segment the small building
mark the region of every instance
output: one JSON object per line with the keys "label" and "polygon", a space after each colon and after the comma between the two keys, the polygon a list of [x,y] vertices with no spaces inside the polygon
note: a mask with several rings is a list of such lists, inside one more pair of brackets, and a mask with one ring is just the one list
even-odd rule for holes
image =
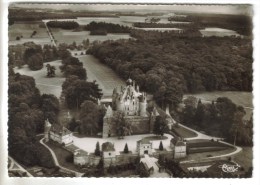
{"label": "small building", "polygon": [[115,161],[116,153],[114,146],[115,145],[110,142],[106,142],[102,144],[103,159],[106,160],[112,161],[113,162]]}
{"label": "small building", "polygon": [[170,146],[173,150],[174,157],[175,159],[182,158],[186,157],[186,151],[187,145],[186,147],[186,142],[184,142],[182,138],[178,137],[174,138],[172,138],[170,142]]}
{"label": "small building", "polygon": [[89,163],[89,157],[87,152],[80,149],[79,149],[75,151],[74,154],[74,158],[73,158],[75,166],[76,165],[85,165]]}
{"label": "small building", "polygon": [[58,124],[53,124],[50,129],[49,134],[50,139],[64,145],[67,145],[73,143],[73,139],[72,135],[73,136],[71,131],[70,131],[66,128],[65,127]]}
{"label": "small building", "polygon": [[152,155],[153,151],[152,145],[152,141],[151,143],[148,139],[144,139],[137,141],[137,151],[141,157],[142,156],[145,154]]}

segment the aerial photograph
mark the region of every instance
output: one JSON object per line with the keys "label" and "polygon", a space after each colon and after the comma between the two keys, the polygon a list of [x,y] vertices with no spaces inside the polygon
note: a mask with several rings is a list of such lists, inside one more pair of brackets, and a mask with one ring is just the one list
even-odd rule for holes
{"label": "aerial photograph", "polygon": [[163,178],[252,178],[253,166],[253,67],[253,6],[248,4],[107,4],[23,3],[9,3],[8,12],[8,70],[8,164],[8,177],[71,177],[78,178],[101,177]]}

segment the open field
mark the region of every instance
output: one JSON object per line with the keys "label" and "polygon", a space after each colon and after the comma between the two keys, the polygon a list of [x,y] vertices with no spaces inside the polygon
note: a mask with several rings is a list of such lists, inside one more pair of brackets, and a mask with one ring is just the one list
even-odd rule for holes
{"label": "open field", "polygon": [[[60,71],[59,67],[61,64],[60,60],[56,60],[58,61],[55,61],[44,63],[44,67],[40,70],[36,71],[32,71],[27,67],[29,66],[25,65],[20,69],[19,70],[16,66],[14,69],[15,72],[18,73],[29,76],[32,76],[35,80],[37,88],[40,90],[41,94],[53,94],[57,97],[59,98],[60,97],[62,88],[61,89],[62,84],[65,79]],[[51,65],[56,67],[56,76],[52,78],[50,78],[46,77],[47,71],[46,67],[45,67],[48,63]]]}
{"label": "open field", "polygon": [[[47,44],[51,44],[51,41],[47,33],[46,28],[42,28],[38,25],[42,23],[40,22],[21,23],[23,22],[19,23],[16,23],[8,27],[9,45],[24,44],[22,43],[29,42],[34,42],[34,43],[42,45]],[[22,36],[24,37],[19,40],[16,40],[17,35],[18,36]],[[33,31],[34,31],[38,32],[31,38]]]}
{"label": "open field", "polygon": [[113,90],[116,87],[125,86],[125,83],[112,69],[98,61],[94,56],[90,55],[85,55],[83,56],[78,56],[79,60],[82,62],[84,67],[87,71],[87,75],[88,79],[86,80],[91,81],[96,80],[99,85],[99,86],[103,91],[103,96],[106,97],[111,97]]}
{"label": "open field", "polygon": [[193,96],[199,99],[201,99],[202,103],[209,103],[215,100],[219,97],[226,97],[228,98],[237,105],[244,107],[246,114],[244,118],[247,120],[249,120],[253,111],[253,94],[250,92],[246,92],[230,91],[226,91],[220,92],[222,91],[217,91],[215,92],[209,92],[194,94],[188,94],[184,95],[184,99],[188,97],[189,96]]}

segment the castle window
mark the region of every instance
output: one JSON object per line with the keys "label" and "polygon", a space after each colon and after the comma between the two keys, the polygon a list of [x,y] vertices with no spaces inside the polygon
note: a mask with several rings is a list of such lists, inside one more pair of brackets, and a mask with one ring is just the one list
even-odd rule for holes
{"label": "castle window", "polygon": [[111,153],[109,153],[109,156],[111,156]]}

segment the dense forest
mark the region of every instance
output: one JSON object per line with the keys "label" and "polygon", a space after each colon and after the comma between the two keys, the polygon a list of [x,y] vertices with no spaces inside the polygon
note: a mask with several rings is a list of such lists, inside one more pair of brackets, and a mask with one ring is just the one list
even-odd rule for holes
{"label": "dense forest", "polygon": [[90,23],[84,27],[85,30],[90,31],[91,31],[91,33],[95,31],[95,32],[99,31],[97,32],[112,33],[129,33],[131,29],[129,27],[120,25],[118,24],[109,23],[101,22],[96,22],[94,21]]}
{"label": "dense forest", "polygon": [[39,91],[35,86],[35,82],[33,78],[28,76],[22,75],[18,73],[14,73],[11,67],[9,69],[9,91],[8,89],[9,98],[8,102],[9,106],[8,112],[9,116],[8,125],[8,150],[10,155],[23,164],[28,166],[32,166],[39,165],[45,167],[54,167],[54,163],[51,159],[51,155],[48,150],[39,143],[37,135],[44,131],[44,122],[47,118],[52,121],[57,121],[57,114],[59,111],[59,103],[58,99],[54,96],[45,94],[41,95]]}
{"label": "dense forest", "polygon": [[69,30],[71,29],[75,29],[79,27],[79,24],[77,22],[73,21],[49,21],[46,23],[48,27],[53,28],[60,28]]}
{"label": "dense forest", "polygon": [[136,40],[130,39],[129,40],[107,41],[100,44],[96,44],[87,51],[92,54],[102,62],[108,65],[116,71],[122,78],[126,79],[130,76],[140,85],[141,89],[153,94],[155,99],[159,105],[164,106],[165,103],[173,105],[181,102],[183,93],[190,93],[219,90],[222,91],[228,90],[245,91],[252,91],[252,45],[251,40],[247,39],[226,37],[222,38],[212,37],[207,38],[192,36],[186,37],[185,34],[181,35],[174,32],[164,32],[135,30],[135,32],[130,33],[135,35]]}

